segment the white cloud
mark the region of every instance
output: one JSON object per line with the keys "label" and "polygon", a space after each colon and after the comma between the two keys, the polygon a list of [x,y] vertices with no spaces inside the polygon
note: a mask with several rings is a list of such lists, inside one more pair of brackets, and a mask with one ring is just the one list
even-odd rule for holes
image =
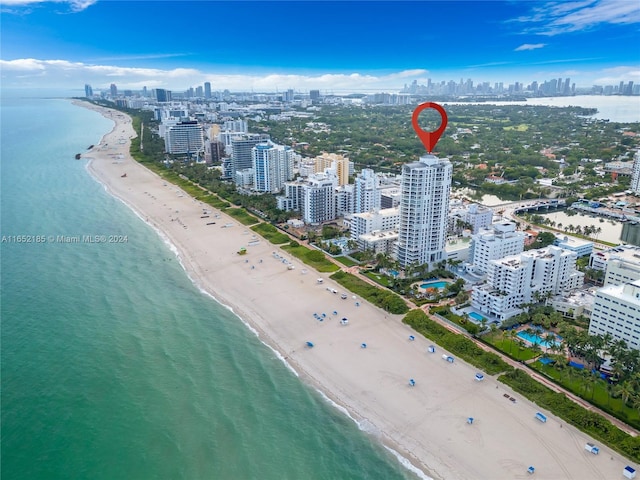
{"label": "white cloud", "polygon": [[542,48],[546,46],[547,45],[543,43],[540,43],[536,44],[524,44],[516,48],[514,51],[522,51],[533,50]]}
{"label": "white cloud", "polygon": [[261,75],[252,73],[232,74],[204,72],[196,69],[177,68],[168,70],[148,68],[138,68],[91,64],[61,60],[18,59],[14,60],[0,60],[3,87],[14,87],[78,88],[88,82],[97,89],[108,87],[113,82],[120,88],[138,89],[145,85],[149,88],[160,87],[180,91],[207,81],[211,82],[215,89],[270,91],[292,88],[303,91],[313,89],[340,91],[366,91],[399,90],[403,85],[428,74],[428,70],[420,69],[405,70],[381,75],[358,73],[329,73],[310,75],[273,73]]}
{"label": "white cloud", "polygon": [[622,82],[634,81],[635,84],[640,83],[640,66],[618,66],[620,67],[611,68],[602,70],[601,75],[603,75],[595,79],[593,84],[604,85],[616,85]]}
{"label": "white cloud", "polygon": [[532,24],[522,33],[531,33],[549,36],[591,29],[603,24],[633,24],[640,23],[640,6],[636,0],[589,0],[587,1],[561,2],[547,2],[531,9],[531,14],[512,20],[518,22]]}
{"label": "white cloud", "polygon": [[68,6],[72,12],[79,12],[96,3],[98,0],[0,0],[0,5],[5,6],[18,7],[35,5],[34,4],[51,3],[64,4]]}

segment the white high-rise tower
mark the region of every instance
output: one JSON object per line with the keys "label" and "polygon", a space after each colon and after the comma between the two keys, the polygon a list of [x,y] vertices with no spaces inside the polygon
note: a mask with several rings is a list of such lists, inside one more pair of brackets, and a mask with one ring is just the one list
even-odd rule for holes
{"label": "white high-rise tower", "polygon": [[400,226],[397,250],[397,260],[402,267],[427,264],[430,270],[439,262],[446,260],[447,256],[445,250],[452,171],[452,165],[448,159],[440,159],[433,155],[428,154],[421,157],[419,161],[406,164],[402,166],[402,182],[401,186],[402,196],[400,207]]}
{"label": "white high-rise tower", "polygon": [[640,151],[634,155],[634,161],[632,174],[632,178],[630,188],[635,194],[640,194]]}

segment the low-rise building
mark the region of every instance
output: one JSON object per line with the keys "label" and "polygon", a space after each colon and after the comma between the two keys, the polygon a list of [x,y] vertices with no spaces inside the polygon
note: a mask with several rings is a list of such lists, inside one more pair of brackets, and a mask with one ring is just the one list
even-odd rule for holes
{"label": "low-rise building", "polygon": [[477,234],[473,235],[469,255],[470,262],[472,265],[472,270],[477,273],[482,274],[486,273],[489,266],[490,261],[521,253],[524,249],[524,244],[525,234],[517,231],[515,223],[506,221],[493,224],[488,228],[480,230]]}
{"label": "low-rise building", "polygon": [[481,312],[501,321],[509,318],[521,312],[523,304],[543,299],[547,295],[558,295],[567,296],[574,290],[583,285],[585,275],[575,269],[577,255],[573,252],[553,246],[543,248],[532,250],[489,262],[486,282],[474,288],[472,294],[472,306]]}
{"label": "low-rise building", "polygon": [[620,285],[608,285],[596,290],[594,305],[588,332],[592,335],[604,335],[608,333],[616,340],[623,340],[629,348],[640,349],[640,279]]}
{"label": "low-rise building", "polygon": [[557,234],[553,244],[561,248],[573,251],[580,257],[591,255],[593,248],[593,242],[572,236]]}

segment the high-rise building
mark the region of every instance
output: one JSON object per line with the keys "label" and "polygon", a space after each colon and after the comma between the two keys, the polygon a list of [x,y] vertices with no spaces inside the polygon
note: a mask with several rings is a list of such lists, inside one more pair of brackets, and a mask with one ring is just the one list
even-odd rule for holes
{"label": "high-rise building", "polygon": [[271,138],[267,135],[261,134],[240,134],[231,139],[231,157],[230,174],[231,178],[235,178],[235,173],[241,170],[253,168],[253,157],[252,150],[257,144],[265,142]]}
{"label": "high-rise building", "polygon": [[640,194],[640,150],[634,154],[634,161],[632,171],[632,177],[631,181],[630,188],[635,194]]}
{"label": "high-rise building", "polygon": [[171,101],[171,92],[167,90],[163,89],[154,89],[153,92],[157,102],[162,103]]}
{"label": "high-rise building", "polygon": [[209,82],[205,82],[204,85],[204,95],[205,99],[210,99],[212,95],[211,94],[211,83]]}
{"label": "high-rise building", "polygon": [[110,94],[112,98],[118,97],[117,96],[118,92],[116,84],[112,83],[110,86]]}
{"label": "high-rise building", "polygon": [[620,285],[608,285],[596,290],[595,298],[588,331],[592,335],[604,335],[608,333],[616,340],[623,340],[627,346],[636,350],[640,349],[640,279]]}
{"label": "high-rise building", "polygon": [[258,144],[252,149],[254,180],[253,187],[255,191],[276,193],[281,190],[285,182],[293,178],[293,169],[295,152],[290,147],[276,144],[270,141]]}
{"label": "high-rise building", "polygon": [[448,159],[441,159],[430,154],[420,157],[419,161],[403,165],[401,182],[402,198],[400,206],[400,226],[397,250],[397,259],[401,267],[426,264],[430,270],[438,263],[447,259],[445,248],[447,229],[447,221],[452,174],[452,166]]}
{"label": "high-rise building", "polygon": [[372,169],[363,169],[357,176],[355,180],[355,184],[354,213],[370,212],[371,211],[381,209],[381,201],[380,182],[378,177]]}
{"label": "high-rise building", "polygon": [[199,154],[204,152],[204,131],[202,126],[195,121],[185,121],[183,122],[178,122],[174,125],[168,127],[165,134],[165,150],[171,154]]}
{"label": "high-rise building", "polygon": [[320,91],[318,90],[310,90],[309,95],[310,93],[310,99],[313,103],[313,101],[318,101],[320,98]]}
{"label": "high-rise building", "polygon": [[318,224],[329,221],[335,220],[336,216],[335,191],[337,187],[337,177],[330,172],[323,174],[313,174],[302,187],[302,203],[301,208],[303,221],[308,224]]}
{"label": "high-rise building", "polygon": [[91,85],[87,84],[85,84],[85,97],[88,98],[92,98],[93,96],[93,91]]}

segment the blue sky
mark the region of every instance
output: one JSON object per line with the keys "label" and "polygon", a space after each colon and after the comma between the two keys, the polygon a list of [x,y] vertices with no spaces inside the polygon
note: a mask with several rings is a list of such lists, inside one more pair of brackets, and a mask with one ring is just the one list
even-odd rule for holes
{"label": "blue sky", "polygon": [[259,2],[70,0],[1,0],[0,71],[3,87],[34,87],[79,88],[89,82],[97,90],[115,82],[119,88],[162,87],[181,90],[210,81],[215,89],[269,91],[288,89],[334,91],[398,91],[405,83],[468,79],[503,83],[542,81],[559,77],[570,77],[579,87],[633,81],[640,84],[640,2],[636,0],[596,0],[548,2],[534,1],[385,1]]}

